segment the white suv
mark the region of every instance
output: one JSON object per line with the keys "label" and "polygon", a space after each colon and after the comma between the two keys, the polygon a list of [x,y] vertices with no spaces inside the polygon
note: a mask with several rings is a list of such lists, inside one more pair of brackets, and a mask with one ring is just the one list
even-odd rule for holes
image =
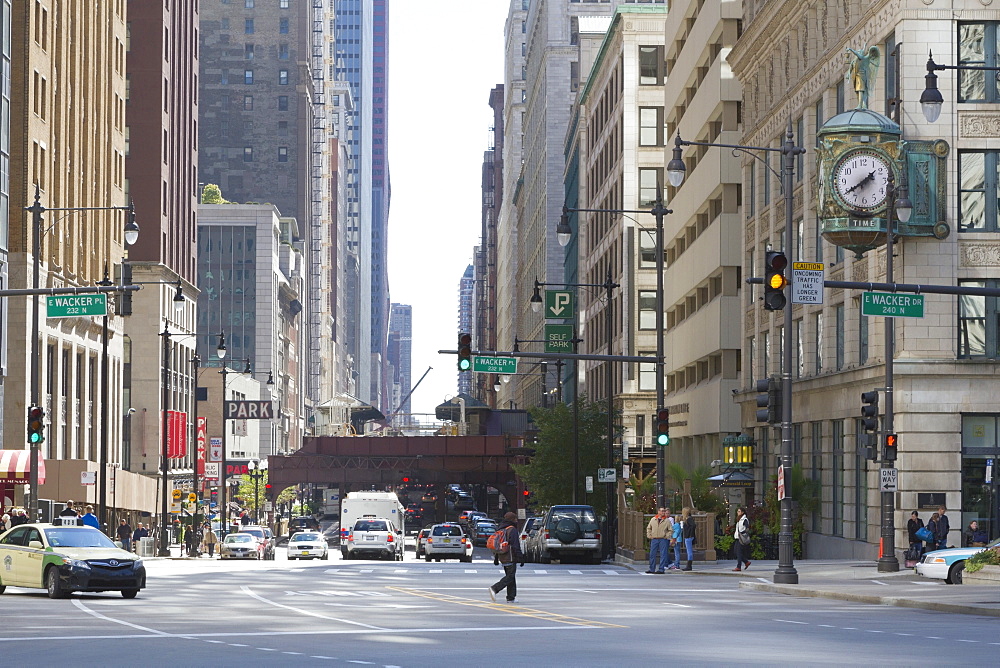
{"label": "white suv", "polygon": [[342,545],[342,552],[345,559],[352,559],[362,555],[369,554],[377,558],[402,562],[404,554],[404,543],[402,530],[394,525],[390,519],[365,516],[355,522],[354,526],[347,536],[346,546]]}
{"label": "white suv", "polygon": [[456,558],[463,562],[468,563],[472,561],[472,555],[468,548],[471,543],[469,539],[458,524],[445,523],[435,525],[431,528],[423,549],[426,561]]}

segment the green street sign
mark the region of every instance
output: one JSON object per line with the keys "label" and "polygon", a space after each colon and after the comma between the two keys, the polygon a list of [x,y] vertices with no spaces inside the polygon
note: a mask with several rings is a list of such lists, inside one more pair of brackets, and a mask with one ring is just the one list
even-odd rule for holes
{"label": "green street sign", "polygon": [[47,296],[47,318],[55,318],[89,316],[102,316],[107,315],[107,295],[103,293],[95,294],[63,295]]}
{"label": "green street sign", "polygon": [[572,340],[574,338],[573,325],[551,324],[546,324],[544,330],[544,352],[549,353],[572,352],[573,346]]}
{"label": "green street sign", "polygon": [[924,295],[916,294],[886,293],[880,292],[862,292],[862,314],[868,316],[899,317],[907,317],[920,318],[924,317]]}
{"label": "green street sign", "polygon": [[501,356],[473,356],[473,364],[472,371],[482,373],[516,374],[517,369],[517,358]]}
{"label": "green street sign", "polygon": [[545,305],[544,318],[562,318],[569,319],[575,317],[575,302],[573,292],[562,290],[545,290]]}

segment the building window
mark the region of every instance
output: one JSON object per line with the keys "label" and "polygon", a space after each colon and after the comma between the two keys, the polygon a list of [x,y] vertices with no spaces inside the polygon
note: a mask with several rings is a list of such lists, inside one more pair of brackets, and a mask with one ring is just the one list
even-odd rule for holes
{"label": "building window", "polygon": [[279,74],[278,81],[279,85],[288,85],[289,81],[288,71],[287,69],[279,70]]}
{"label": "building window", "polygon": [[524,34],[526,33],[526,21],[522,20],[521,25],[521,33]]}
{"label": "building window", "polygon": [[[815,482],[819,489],[822,489],[822,441],[823,431],[821,422],[814,422],[811,426],[811,432],[810,477]],[[821,531],[822,507],[823,503],[815,503],[811,519],[812,525],[812,531],[817,532]]]}
{"label": "building window", "polygon": [[639,230],[640,258],[640,268],[656,268],[656,244],[655,231],[649,230]]}
{"label": "building window", "polygon": [[[755,257],[754,252],[752,249],[746,252],[746,264],[747,276],[755,276]],[[755,297],[754,292],[754,287],[752,284],[748,284],[744,287],[747,297],[747,306],[753,306]]]}
{"label": "building window", "polygon": [[835,362],[835,369],[839,371],[843,368],[845,360],[845,312],[843,304],[837,304],[835,308],[836,347]]}
{"label": "building window", "polygon": [[763,377],[770,374],[771,349],[770,348],[770,333],[766,331],[762,333],[761,358],[761,367],[760,371]]}
{"label": "building window", "polygon": [[844,424],[843,420],[833,420],[832,425],[832,479],[831,483],[832,489],[832,534],[836,536],[843,536],[844,470]]}
{"label": "building window", "polygon": [[835,92],[836,98],[836,114],[842,114],[845,110],[845,86],[843,81],[840,81],[836,86]]}
{"label": "building window", "polygon": [[250,85],[248,84],[253,84],[254,75],[252,69],[247,69],[244,73],[244,83]]}
{"label": "building window", "polygon": [[639,168],[639,206],[652,206],[656,201],[657,196],[662,188],[662,168]]}
{"label": "building window", "polygon": [[744,204],[746,208],[746,213],[747,217],[751,217],[755,215],[755,198],[756,194],[755,171],[755,164],[751,163],[748,168],[747,187],[747,196]]}
{"label": "building window", "polygon": [[280,43],[279,46],[279,50],[278,55],[279,59],[285,60],[289,60],[289,47],[287,43]]}
{"label": "building window", "polygon": [[279,0],[279,8],[284,9],[288,9],[289,7],[289,0]]}
{"label": "building window", "polygon": [[863,365],[867,363],[869,354],[869,317],[865,315],[861,314],[861,307],[860,300],[857,300],[857,311],[859,315],[859,364]]}
{"label": "building window", "polygon": [[[639,391],[655,391],[656,387],[656,366],[655,362],[643,362],[638,365],[638,369]],[[639,356],[648,356],[655,357],[655,352],[639,352]]]}
{"label": "building window", "polygon": [[823,338],[823,313],[816,313],[816,330],[815,339],[816,343],[815,352],[815,365],[817,374],[821,372],[823,368],[823,347],[824,343]]}
{"label": "building window", "polygon": [[[795,167],[796,175],[796,181],[802,181],[804,173],[804,153],[799,153],[796,157],[796,163]],[[804,120],[801,116],[796,122],[796,140],[798,146],[804,146]]]}
{"label": "building window", "polygon": [[287,111],[289,107],[289,97],[286,95],[278,96],[278,111]]}
{"label": "building window", "polygon": [[959,151],[959,231],[998,232],[998,174],[1000,170],[999,151]]}
{"label": "building window", "polygon": [[278,147],[278,162],[288,162],[288,148],[284,146],[280,146],[282,147]]}
{"label": "building window", "polygon": [[[958,28],[958,48],[960,65],[995,67],[997,63],[998,48],[997,41],[998,37],[997,22],[979,22],[977,23],[959,23]],[[958,71],[959,102],[1000,102],[997,80],[993,73],[981,70],[970,70],[966,71]]]}
{"label": "building window", "polygon": [[251,9],[254,8],[255,2],[255,0],[245,0],[245,8]]}
{"label": "building window", "polygon": [[639,291],[638,297],[639,319],[639,330],[654,330],[656,326],[656,291]]}
{"label": "building window", "polygon": [[248,146],[243,148],[243,158],[244,162],[253,162],[253,148]]}
{"label": "building window", "polygon": [[281,17],[279,20],[279,34],[289,34],[289,19],[285,17]]}
{"label": "building window", "polygon": [[771,151],[766,151],[760,156],[763,161],[762,178],[763,176],[762,193],[762,203],[764,207],[768,206],[770,204],[771,192],[771,168],[770,170],[771,155]]}
{"label": "building window", "polygon": [[243,109],[246,111],[253,111],[253,96],[251,95],[244,96]]}
{"label": "building window", "polygon": [[[997,358],[997,331],[998,327],[997,298],[993,297],[966,295],[958,295],[958,354],[959,358],[973,358],[978,357]],[[1000,284],[1000,280],[999,279],[958,281],[961,287],[983,287],[996,288]]]}
{"label": "building window", "polygon": [[639,85],[663,85],[664,69],[663,46],[659,45],[657,46],[639,46]]}
{"label": "building window", "polygon": [[526,43],[521,43],[521,55],[522,57],[526,56]]}
{"label": "building window", "polygon": [[254,44],[247,43],[245,46],[245,54],[244,56],[245,60],[254,60]]}
{"label": "building window", "polygon": [[245,31],[244,29],[245,34],[254,34],[254,19],[245,19]]}
{"label": "building window", "polygon": [[663,146],[663,107],[646,107],[639,109],[640,134],[639,141],[640,146]]}
{"label": "building window", "polygon": [[867,465],[868,461],[865,456],[863,438],[865,432],[862,426],[862,422],[859,418],[855,423],[855,486],[854,490],[855,520],[855,539],[860,541],[867,540],[868,510],[867,498],[868,494]]}

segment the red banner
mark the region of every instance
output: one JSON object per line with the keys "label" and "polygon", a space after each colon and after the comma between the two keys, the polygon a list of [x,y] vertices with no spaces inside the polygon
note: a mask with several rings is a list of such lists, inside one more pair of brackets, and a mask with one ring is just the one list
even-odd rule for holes
{"label": "red banner", "polygon": [[186,457],[187,453],[186,413],[178,411],[167,411],[167,457],[173,459],[180,459]]}

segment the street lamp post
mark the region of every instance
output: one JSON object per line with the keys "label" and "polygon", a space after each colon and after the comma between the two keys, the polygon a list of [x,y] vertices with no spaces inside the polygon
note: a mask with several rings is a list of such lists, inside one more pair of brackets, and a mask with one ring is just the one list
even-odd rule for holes
{"label": "street lamp post", "polygon": [[[784,140],[780,148],[686,141],[676,136],[672,159],[668,163],[667,172],[672,184],[679,185],[683,180],[686,169],[682,156],[682,146],[700,146],[730,148],[736,153],[741,152],[761,162],[769,170],[774,172],[768,161],[764,161],[756,152],[774,152],[782,154],[782,173],[780,174],[785,207],[784,245],[787,253],[791,253],[793,246],[793,176],[796,157],[805,153],[805,149],[794,144],[794,136],[791,121],[789,121]],[[792,348],[790,343],[793,325],[791,300],[784,307],[782,358],[781,380],[782,386],[781,431],[781,463],[784,470],[789,473],[792,468]],[[792,518],[792,498],[786,486],[786,497],[780,501],[779,562],[774,574],[774,583],[793,584],[798,583],[798,574],[794,566]]]}
{"label": "street lamp post", "polygon": [[[535,280],[533,293],[530,302],[533,311],[538,312],[543,307],[539,288],[544,286],[559,285],[566,287],[580,287],[601,288],[606,291],[606,325],[607,347],[609,357],[613,355],[613,330],[614,322],[612,311],[612,294],[614,289],[620,286],[612,281],[611,270],[609,265],[605,282],[601,284],[569,283],[543,283]],[[613,386],[612,359],[606,362],[607,420],[607,468],[614,468],[614,433]],[[616,544],[615,527],[615,486],[607,482],[606,499],[607,506],[605,534],[605,555],[612,554]],[[574,448],[574,458],[578,458],[578,448]],[[574,465],[574,469],[578,472],[578,465]],[[579,397],[574,397],[575,401],[579,401]],[[577,483],[574,479],[574,490]]]}
{"label": "street lamp post", "polygon": [[[69,207],[47,208],[40,203],[40,187],[36,182],[33,205],[24,208],[32,214],[32,260],[33,266],[31,308],[32,326],[29,336],[31,340],[30,351],[30,400],[32,406],[40,406],[40,358],[38,341],[40,324],[38,293],[40,286],[41,260],[41,238],[45,231],[43,215],[46,211],[63,211],[67,212],[120,210],[127,211],[124,238],[126,245],[133,245],[138,238],[139,228],[135,221],[134,207],[131,202],[126,206],[94,207]],[[39,487],[38,474],[40,442],[30,442],[29,501],[27,505],[31,521],[39,521]],[[107,429],[107,420],[105,420],[101,430]],[[101,461],[102,477],[105,461]],[[102,503],[102,516],[104,511]]]}
{"label": "street lamp post", "polygon": [[268,466],[267,459],[251,460],[247,464],[249,478],[250,476],[254,482],[254,516],[255,524],[260,524],[259,505],[259,482],[266,474]]}
{"label": "street lamp post", "polygon": [[1000,67],[980,65],[947,65],[935,63],[931,52],[929,52],[926,67],[927,73],[925,77],[925,88],[921,95],[920,100],[922,111],[927,121],[932,123],[937,121],[940,115],[944,100],[938,88],[936,71],[952,70],[963,71],[989,71],[1000,72]]}

